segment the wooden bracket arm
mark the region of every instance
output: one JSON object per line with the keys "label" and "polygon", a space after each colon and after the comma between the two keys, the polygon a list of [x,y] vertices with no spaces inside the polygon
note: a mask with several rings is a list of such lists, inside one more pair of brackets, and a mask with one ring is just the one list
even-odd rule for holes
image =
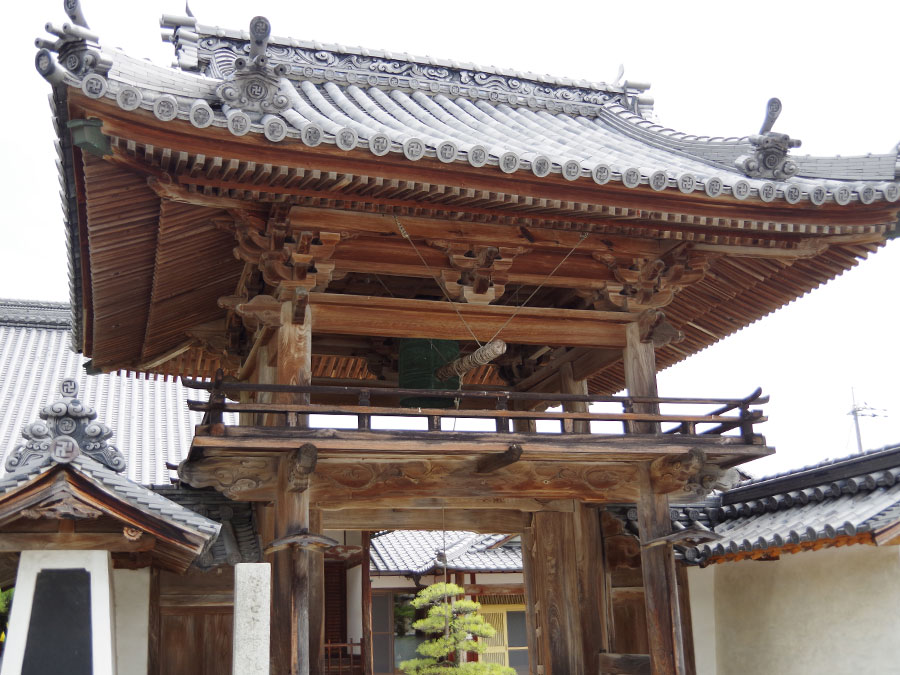
{"label": "wooden bracket arm", "polygon": [[665,494],[683,489],[685,485],[702,467],[706,459],[705,454],[701,449],[695,448],[684,455],[660,457],[652,462],[650,469],[650,475],[653,491],[658,494]]}
{"label": "wooden bracket arm", "polygon": [[708,542],[721,540],[723,536],[709,529],[697,524],[695,524],[682,529],[653,539],[642,543],[642,548],[646,549],[665,544],[677,544],[685,542]]}
{"label": "wooden bracket arm", "polygon": [[309,488],[309,477],[315,469],[317,461],[317,447],[310,443],[304,443],[300,448],[292,451],[286,459],[289,463],[288,472],[288,490],[295,492],[302,492]]}
{"label": "wooden bracket arm", "polygon": [[477,465],[476,472],[481,474],[494,472],[499,469],[512,464],[520,459],[523,450],[520,444],[511,444],[507,450],[500,454],[492,454],[484,457],[479,460]]}
{"label": "wooden bracket arm", "polygon": [[273,541],[265,548],[264,553],[268,554],[294,546],[304,550],[317,551],[321,552],[331,547],[339,545],[338,541],[326,536],[318,534],[310,534],[305,528],[296,533],[284,536]]}

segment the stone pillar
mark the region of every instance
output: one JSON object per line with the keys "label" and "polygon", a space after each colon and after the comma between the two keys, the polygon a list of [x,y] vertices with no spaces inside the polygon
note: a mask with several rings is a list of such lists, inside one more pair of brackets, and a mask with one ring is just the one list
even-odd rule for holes
{"label": "stone pillar", "polygon": [[269,563],[240,563],[235,566],[233,654],[232,675],[268,675],[270,666],[269,646],[270,638],[270,605],[271,567]]}

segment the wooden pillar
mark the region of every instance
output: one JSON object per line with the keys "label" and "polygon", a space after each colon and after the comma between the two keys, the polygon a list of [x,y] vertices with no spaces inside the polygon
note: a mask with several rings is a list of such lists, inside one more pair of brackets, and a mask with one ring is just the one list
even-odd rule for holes
{"label": "wooden pillar", "polygon": [[597,673],[598,653],[609,651],[609,635],[606,618],[606,580],[599,510],[576,501],[573,523],[574,528],[575,564],[578,595],[580,599],[582,645],[584,652],[583,661],[587,673]]}
{"label": "wooden pillar", "polygon": [[521,536],[521,544],[524,584],[525,590],[527,644],[529,657],[530,675],[536,675],[543,672],[543,655],[539,638],[539,631],[537,614],[539,603],[535,597],[536,587],[534,581],[534,534],[533,525],[523,529]]}
{"label": "wooden pillar", "polygon": [[538,512],[533,515],[531,531],[523,539],[523,547],[529,544],[531,559],[525,570],[529,597],[533,599],[539,660],[543,667],[543,675],[582,675],[587,672],[594,672],[584,662],[585,649],[582,632],[582,603],[577,576],[574,517],[572,513],[552,512]]}
{"label": "wooden pillar", "polygon": [[[320,669],[324,598],[324,570],[320,572],[313,554],[292,546],[273,554],[273,610],[271,655],[273,672],[294,675],[316,675]],[[268,349],[277,348],[274,378],[277,384],[308,385],[311,380],[311,323],[308,306],[301,318],[303,322],[295,322],[292,303],[287,302],[282,305],[281,323]],[[291,456],[286,452],[279,465],[278,483],[274,512],[274,534],[276,539],[304,531],[312,531],[308,489],[298,489],[290,484]],[[307,403],[308,395],[280,394],[273,397],[276,403]],[[290,421],[297,426],[306,426],[307,416],[298,416]]]}
{"label": "wooden pillar", "polygon": [[[571,361],[567,361],[560,366],[559,372],[561,393],[587,395],[588,393],[586,380],[575,380]],[[590,433],[590,420],[564,420],[564,431],[578,433]],[[562,405],[564,412],[589,412],[589,406],[587,402],[577,401],[566,401]]]}
{"label": "wooden pillar", "polygon": [[362,535],[361,588],[362,594],[361,610],[362,616],[362,629],[361,646],[363,666],[363,675],[373,675],[374,671],[372,632],[372,597],[370,573],[370,549],[371,533],[363,530]]}
{"label": "wooden pillar", "polygon": [[[305,551],[308,563],[309,593],[309,671],[311,675],[318,675],[323,671],[324,653],[325,627],[324,551],[319,549]],[[322,519],[320,510],[313,508],[310,512],[310,522],[309,529],[311,533],[322,534]]]}
{"label": "wooden pillar", "polygon": [[[668,496],[655,492],[649,462],[638,465],[640,498],[637,506],[639,527],[641,536],[641,560],[652,674],[657,675],[684,675],[685,665],[673,547],[668,544],[647,547],[648,542],[671,533]],[[631,323],[626,328],[626,348],[624,358],[626,383],[629,396],[657,397],[655,354],[652,342],[641,342],[638,323]],[[659,423],[639,422],[634,425],[634,433],[659,433]],[[634,405],[634,412],[658,413],[658,404],[643,403]]]}

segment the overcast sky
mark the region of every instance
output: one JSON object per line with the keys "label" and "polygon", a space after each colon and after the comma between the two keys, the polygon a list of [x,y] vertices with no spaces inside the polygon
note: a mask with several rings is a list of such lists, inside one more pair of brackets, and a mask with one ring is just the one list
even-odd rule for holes
{"label": "overcast sky", "polygon": [[[684,132],[713,135],[741,135],[758,132],[768,97],[779,96],[785,108],[774,129],[803,140],[799,155],[890,153],[900,140],[900,88],[896,74],[900,4],[896,2],[654,2],[496,2],[461,0],[446,3],[397,0],[390,2],[240,2],[193,0],[190,7],[201,23],[243,29],[257,12],[270,18],[275,35],[406,52],[595,81],[613,81],[621,63],[628,79],[651,82],[657,121]],[[662,396],[743,396],[759,386],[773,397],[765,409],[771,421],[760,428],[779,454],[749,466],[753,473],[768,473],[854,452],[856,443],[850,411],[852,395],[885,413],[860,421],[865,448],[900,443],[900,353],[895,292],[900,274],[900,244],[893,243],[845,276],[660,375]],[[0,110],[3,155],[2,244],[0,251],[0,297],[51,300],[68,300],[65,246],[47,85],[34,71],[34,37],[44,36],[44,22],[66,22],[62,0],[33,0],[8,6],[5,100]],[[174,52],[159,39],[159,15],[184,13],[181,2],[81,0],[84,14],[103,44],[168,65]]]}

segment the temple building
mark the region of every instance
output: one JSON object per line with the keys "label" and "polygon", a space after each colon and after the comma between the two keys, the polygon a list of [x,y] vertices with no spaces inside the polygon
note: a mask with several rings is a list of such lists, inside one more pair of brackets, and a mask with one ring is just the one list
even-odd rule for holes
{"label": "temple building", "polygon": [[[781,102],[761,105],[759,133],[730,138],[684,135],[651,121],[647,85],[628,81],[604,85],[275,36],[263,16],[249,19],[249,30],[203,26],[194,16],[163,16],[165,37],[175,46],[174,67],[159,66],[102,45],[75,0],[65,0],[68,19],[37,41],[36,67],[51,87],[71,276],[71,348],[85,357],[88,374],[121,372],[139,381],[180,377],[187,403],[167,397],[159,403],[162,418],[194,412],[190,438],[174,453],[154,453],[149,470],[174,485],[157,489],[125,476],[124,456],[111,445],[115,426],[99,422],[72,376],[26,421],[25,441],[4,450],[7,475],[0,478],[0,533],[7,584],[15,571],[17,594],[2,675],[41,672],[47,635],[53,635],[54,600],[72,589],[64,614],[90,629],[70,636],[86,673],[335,673],[334,645],[358,673],[393,673],[397,641],[377,640],[392,600],[370,591],[373,542],[392,530],[457,533],[429,556],[445,564],[482,546],[517,546],[523,566],[518,581],[498,581],[494,594],[476,568],[459,568],[471,597],[507,596],[497,603],[508,644],[497,662],[534,674],[691,673],[697,669],[685,562],[769,554],[786,544],[782,530],[727,537],[728,504],[689,514],[672,511],[727,490],[740,481],[737,465],[773,453],[757,428],[767,399],[760,389],[738,399],[716,397],[724,382],[710,382],[706,398],[660,397],[656,375],[856,265],[894,236],[899,212],[898,153],[862,157],[801,157],[798,140],[776,128]],[[147,583],[146,665],[117,656],[111,630],[133,602],[118,608],[114,586],[117,571],[140,572]],[[151,417],[135,409],[114,438],[144,461],[138,441]],[[819,533],[788,528],[791,546],[822,540]],[[834,536],[859,537],[841,522]]]}

